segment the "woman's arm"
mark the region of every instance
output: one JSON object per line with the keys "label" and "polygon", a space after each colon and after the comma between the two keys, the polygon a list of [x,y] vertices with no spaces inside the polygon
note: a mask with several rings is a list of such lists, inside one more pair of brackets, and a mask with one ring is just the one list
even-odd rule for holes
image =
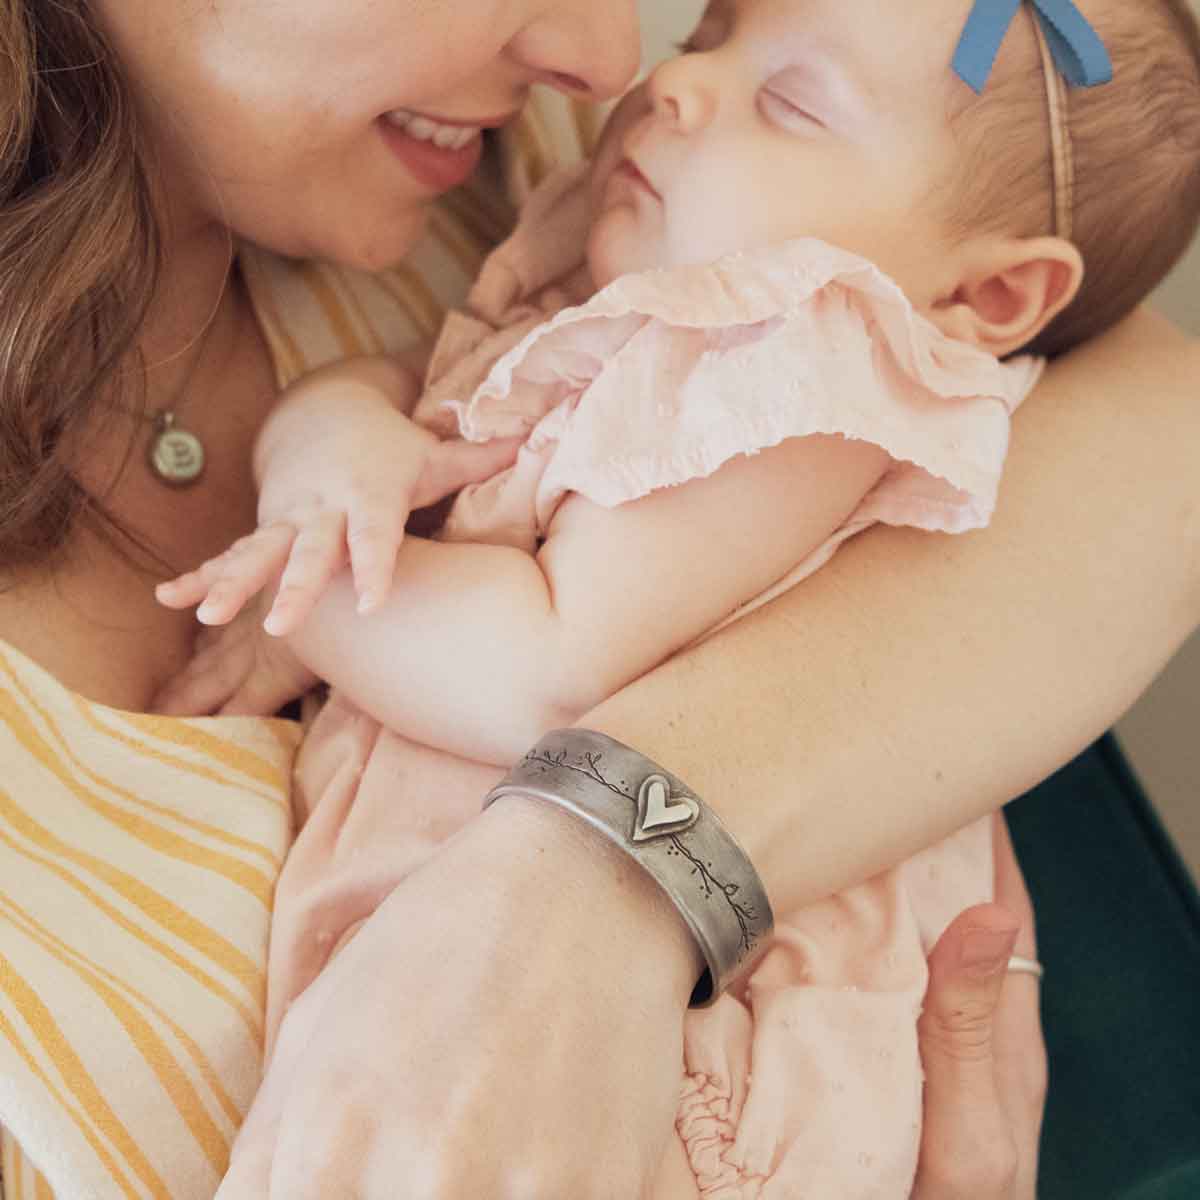
{"label": "woman's arm", "polygon": [[[1200,350],[1163,322],[1143,313],[1055,370],[1019,418],[1005,495],[993,527],[977,535],[947,539],[884,530],[862,536],[802,587],[619,692],[583,721],[641,749],[684,778],[718,809],[759,865],[777,909],[786,909],[853,883],[1019,792],[1101,730],[1142,688],[1200,615],[1200,501],[1192,458],[1200,437],[1200,408],[1194,396]],[[633,859],[554,806],[509,795],[476,818],[392,895],[286,1017],[271,1073],[245,1129],[223,1197],[262,1196],[272,1176],[297,1200],[318,1194],[321,1182],[370,1160],[377,1168],[361,1194],[387,1197],[415,1162],[445,1183],[438,1195],[649,1195],[677,1096],[683,1006],[701,967],[694,941],[679,916]],[[349,1137],[319,1115],[330,1111],[385,1113],[391,1124]],[[620,1145],[618,1186],[592,1169],[599,1147]],[[517,1074],[540,1085],[512,1123],[508,1098]],[[561,1098],[583,1094],[587,1112]],[[421,1066],[398,1075],[395,1060]]]}
{"label": "woman's arm", "polygon": [[804,585],[622,690],[579,722],[632,745],[676,773],[717,809],[757,865],[777,910],[786,910],[860,881],[1026,790],[1081,749],[1130,705],[1200,620],[1200,348],[1162,318],[1144,310],[1090,346],[1057,363],[1018,416],[999,508],[987,531],[955,538],[884,529],[862,535]]}

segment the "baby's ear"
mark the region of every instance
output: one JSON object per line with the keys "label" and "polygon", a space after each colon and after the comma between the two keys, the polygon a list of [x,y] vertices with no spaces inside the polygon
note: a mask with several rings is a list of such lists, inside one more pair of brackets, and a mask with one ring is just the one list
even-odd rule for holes
{"label": "baby's ear", "polygon": [[1074,300],[1082,283],[1085,265],[1075,245],[1056,236],[1025,239],[985,239],[965,251],[957,284],[934,304],[930,318],[946,335],[975,344],[1001,359],[1026,345]]}

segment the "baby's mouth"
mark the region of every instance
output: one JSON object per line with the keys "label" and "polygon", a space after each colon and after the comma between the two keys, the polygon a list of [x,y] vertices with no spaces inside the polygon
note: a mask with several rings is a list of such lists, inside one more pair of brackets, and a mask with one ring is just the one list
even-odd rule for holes
{"label": "baby's mouth", "polygon": [[631,158],[626,157],[619,162],[613,173],[626,179],[639,188],[647,192],[661,202],[662,196],[638,167]]}

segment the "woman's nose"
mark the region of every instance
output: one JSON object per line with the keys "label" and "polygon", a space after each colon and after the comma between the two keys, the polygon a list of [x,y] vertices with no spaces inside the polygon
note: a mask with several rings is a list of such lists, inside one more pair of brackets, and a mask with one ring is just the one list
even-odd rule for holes
{"label": "woman's nose", "polygon": [[647,81],[647,94],[656,117],[682,132],[692,132],[707,125],[716,111],[717,103],[717,88],[715,82],[705,70],[702,55],[690,54],[667,60],[658,66]]}
{"label": "woman's nose", "polygon": [[635,75],[640,62],[640,35],[636,0],[543,0],[539,14],[522,29],[508,46],[511,55],[536,72],[538,81],[599,100],[621,95]]}

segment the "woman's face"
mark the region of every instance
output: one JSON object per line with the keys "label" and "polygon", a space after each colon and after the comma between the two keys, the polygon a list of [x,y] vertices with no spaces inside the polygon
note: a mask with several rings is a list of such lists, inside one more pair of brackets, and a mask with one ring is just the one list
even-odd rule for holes
{"label": "woman's face", "polygon": [[[219,220],[239,235],[294,257],[319,257],[374,269],[394,262],[412,245],[431,197],[465,178],[479,155],[476,127],[503,123],[519,110],[532,84],[540,82],[599,99],[620,93],[639,63],[635,0],[234,0],[98,0],[99,18],[113,42],[151,134],[175,223]],[[450,125],[440,133],[410,115]]]}

